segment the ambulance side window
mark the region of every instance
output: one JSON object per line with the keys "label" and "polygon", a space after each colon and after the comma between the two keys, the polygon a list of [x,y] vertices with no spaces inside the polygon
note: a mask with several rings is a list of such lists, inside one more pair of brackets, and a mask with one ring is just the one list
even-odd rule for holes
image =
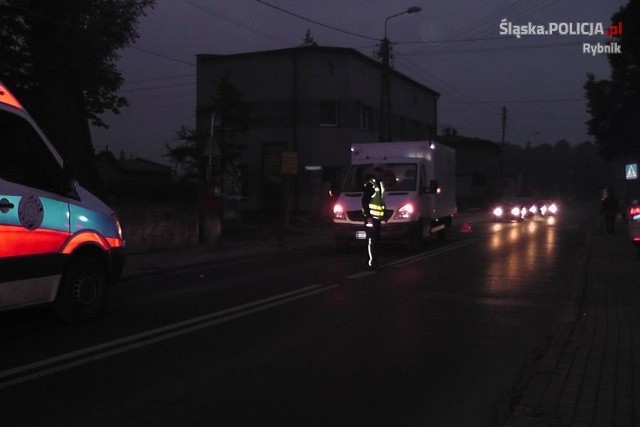
{"label": "ambulance side window", "polygon": [[19,184],[51,192],[59,192],[62,181],[62,169],[31,124],[19,116],[0,110],[0,178]]}

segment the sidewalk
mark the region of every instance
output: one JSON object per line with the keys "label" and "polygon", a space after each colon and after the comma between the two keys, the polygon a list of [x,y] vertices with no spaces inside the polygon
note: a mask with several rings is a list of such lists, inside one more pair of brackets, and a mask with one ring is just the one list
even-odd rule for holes
{"label": "sidewalk", "polygon": [[640,257],[630,243],[625,229],[621,226],[613,236],[597,230],[592,231],[585,268],[577,278],[583,287],[583,295],[577,295],[576,309],[573,314],[561,328],[541,360],[536,362],[532,379],[525,388],[520,402],[513,412],[507,427],[544,426],[640,426]]}
{"label": "sidewalk", "polygon": [[[245,224],[235,225],[227,228],[218,242],[171,250],[127,254],[125,265],[121,281],[126,281],[146,274],[172,270],[205,264],[290,251],[292,252],[316,246],[334,245],[334,236],[331,222],[322,223],[310,221],[298,220],[285,231],[283,240],[279,243],[275,236],[265,235],[260,231],[259,227]],[[483,213],[459,213],[454,221],[454,227],[459,227],[466,222],[473,223],[484,218]]]}
{"label": "sidewalk", "polygon": [[126,281],[146,274],[179,269],[194,266],[255,256],[299,250],[315,246],[333,244],[333,235],[329,224],[311,224],[306,225],[298,224],[292,226],[287,229],[281,241],[277,240],[275,236],[263,234],[257,227],[238,225],[228,228],[217,242],[208,244],[203,244],[191,247],[160,251],[127,254],[125,265],[121,281]]}

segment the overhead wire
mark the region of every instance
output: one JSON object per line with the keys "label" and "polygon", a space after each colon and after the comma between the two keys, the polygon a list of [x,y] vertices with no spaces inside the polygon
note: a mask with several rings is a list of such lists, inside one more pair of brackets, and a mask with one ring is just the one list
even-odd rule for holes
{"label": "overhead wire", "polygon": [[381,40],[377,37],[368,36],[356,33],[323,23],[313,19],[305,17],[269,3],[263,0],[254,0],[257,2],[273,9],[308,22],[313,23],[322,27],[353,36],[363,38],[370,40],[374,40],[378,41]]}
{"label": "overhead wire", "polygon": [[207,7],[192,0],[179,0],[183,3],[201,11],[209,15],[243,29],[252,33],[266,38],[281,45],[289,46],[292,45],[288,42],[270,34],[255,28],[243,22],[233,18],[220,12],[218,12],[209,7]]}

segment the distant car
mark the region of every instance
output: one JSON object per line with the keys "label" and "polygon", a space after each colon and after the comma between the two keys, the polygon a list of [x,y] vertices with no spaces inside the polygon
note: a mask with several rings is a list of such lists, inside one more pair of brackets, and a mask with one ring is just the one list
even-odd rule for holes
{"label": "distant car", "polygon": [[539,204],[539,212],[541,216],[553,216],[557,215],[559,210],[558,207],[558,203],[552,200],[542,200]]}
{"label": "distant car", "polygon": [[630,237],[632,242],[640,253],[640,200],[634,200],[629,207],[628,212],[628,225]]}
{"label": "distant car", "polygon": [[499,199],[493,206],[491,210],[492,218],[496,221],[521,221],[529,215],[529,210],[531,206],[521,199],[515,198]]}
{"label": "distant car", "polygon": [[541,205],[539,201],[535,199],[531,198],[523,198],[522,203],[526,210],[524,218],[538,217],[537,216],[541,215],[540,210]]}

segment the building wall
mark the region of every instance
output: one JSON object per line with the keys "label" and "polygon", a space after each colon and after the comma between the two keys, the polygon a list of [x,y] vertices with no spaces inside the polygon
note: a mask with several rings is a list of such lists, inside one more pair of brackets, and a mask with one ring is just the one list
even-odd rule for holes
{"label": "building wall", "polygon": [[[349,164],[351,144],[378,140],[381,69],[377,62],[350,49],[306,47],[274,51],[224,56],[198,55],[198,72],[197,107],[206,106],[215,91],[215,83],[224,75],[252,106],[252,125],[239,142],[247,146],[242,159],[247,174],[244,204],[245,208],[254,209],[261,207],[263,143],[281,141],[288,151],[296,151],[298,155],[298,175],[290,180],[292,208],[303,210],[316,210],[322,198],[323,184],[328,180],[339,186]],[[393,139],[428,139],[435,136],[437,94],[429,88],[393,72],[391,86],[393,121]],[[338,101],[338,126],[321,126],[321,101]],[[197,108],[196,128],[202,132],[208,132],[211,118],[202,108]],[[361,112],[363,106],[369,108],[371,113],[368,129],[361,129]],[[323,166],[323,171],[306,171],[304,166]]]}
{"label": "building wall", "polygon": [[500,176],[500,160],[501,150],[500,145],[487,140],[464,137],[453,134],[441,135],[438,140],[456,150],[456,166],[458,207],[462,210],[473,208],[484,208],[492,201],[499,197],[502,191]]}

